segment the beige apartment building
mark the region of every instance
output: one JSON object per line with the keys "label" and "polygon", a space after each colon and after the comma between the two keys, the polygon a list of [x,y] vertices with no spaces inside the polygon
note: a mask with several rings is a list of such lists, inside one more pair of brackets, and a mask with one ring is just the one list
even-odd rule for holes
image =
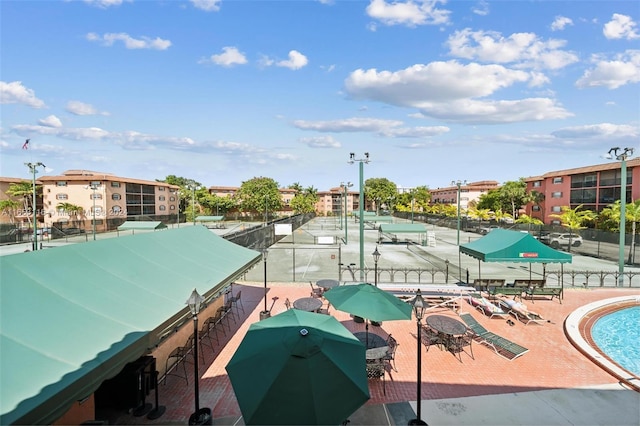
{"label": "beige apartment building", "polygon": [[355,191],[345,191],[345,186],[332,188],[327,191],[318,191],[318,201],[316,204],[316,212],[318,215],[331,216],[340,216],[345,214],[349,216],[355,211],[359,211],[359,193]]}
{"label": "beige apartment building", "polygon": [[82,170],[68,170],[61,175],[55,176],[41,176],[37,182],[42,185],[42,199],[43,205],[39,215],[45,228],[69,229],[79,232],[88,232],[93,229],[94,221],[97,233],[115,229],[125,221],[143,217],[147,220],[156,220],[166,222],[177,221],[179,186],[159,182],[120,177],[112,174]]}
{"label": "beige apartment building", "polygon": [[[461,184],[460,189],[460,209],[465,210],[477,203],[481,196],[492,190],[498,189],[499,185],[498,181],[485,180],[487,181],[481,181]],[[458,188],[456,184],[451,186],[429,190],[431,194],[431,204],[448,204],[457,206]]]}
{"label": "beige apartment building", "polygon": [[[573,209],[581,205],[585,209],[599,212],[621,198],[621,162],[610,162],[609,163],[550,172],[540,176],[524,178],[527,185],[527,192],[536,191],[542,195],[538,203],[528,204],[525,209],[527,215],[540,219],[546,224],[560,224],[560,220],[551,215],[562,213],[562,207],[567,206]],[[640,157],[627,160],[626,189],[626,202],[629,203],[640,198]]]}

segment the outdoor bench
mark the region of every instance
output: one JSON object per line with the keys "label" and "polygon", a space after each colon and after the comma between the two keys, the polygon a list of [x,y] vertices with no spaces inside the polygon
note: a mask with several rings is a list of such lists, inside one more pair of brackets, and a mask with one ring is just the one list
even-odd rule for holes
{"label": "outdoor bench", "polygon": [[558,287],[546,287],[546,280],[539,280],[539,282],[533,285],[526,289],[526,293],[525,297],[527,297],[533,302],[534,296],[550,296],[549,300],[553,300],[554,297],[557,297],[559,302],[562,303],[562,288]]}
{"label": "outdoor bench", "polygon": [[514,296],[514,300],[517,297],[522,299],[522,294],[525,290],[531,286],[531,282],[537,280],[532,280],[516,279],[512,285],[505,284],[501,286],[490,287],[489,291],[490,295],[495,298],[499,294],[506,296]]}
{"label": "outdoor bench", "polygon": [[504,279],[474,279],[473,286],[476,290],[482,292],[482,291],[489,292],[489,287],[502,287],[506,284]]}

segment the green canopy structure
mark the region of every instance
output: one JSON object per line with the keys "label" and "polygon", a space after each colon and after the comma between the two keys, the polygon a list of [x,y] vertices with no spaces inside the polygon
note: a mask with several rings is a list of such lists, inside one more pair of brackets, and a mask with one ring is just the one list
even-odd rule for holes
{"label": "green canopy structure", "polygon": [[[479,239],[466,244],[460,245],[459,252],[478,259],[479,277],[481,279],[480,262],[509,262],[528,263],[530,276],[531,276],[531,263],[560,263],[562,270],[563,263],[572,263],[572,258],[571,254],[556,250],[540,242],[528,233],[501,229],[496,229]],[[561,284],[563,288],[563,280]]]}
{"label": "green canopy structure", "polygon": [[150,232],[0,257],[0,269],[2,276],[0,298],[0,424],[52,424],[75,402],[88,397],[106,380],[117,375],[125,365],[145,355],[178,326],[191,317],[185,302],[195,287],[210,301],[220,295],[226,287],[261,260],[261,253],[232,243],[202,227],[186,227],[162,232]]}
{"label": "green canopy structure", "polygon": [[118,231],[129,230],[151,230],[166,229],[167,227],[165,224],[159,221],[126,221],[118,227]]}
{"label": "green canopy structure", "polygon": [[370,398],[367,379],[365,348],[359,340],[332,316],[291,309],[268,319],[252,324],[226,368],[246,425],[340,425]]}
{"label": "green canopy structure", "polygon": [[218,222],[223,221],[224,217],[225,216],[197,216],[195,219],[196,222]]}
{"label": "green canopy structure", "polygon": [[404,234],[411,233],[416,234],[419,236],[418,239],[421,240],[420,235],[426,234],[427,230],[425,225],[420,223],[397,223],[395,224],[390,223],[386,224],[381,224],[379,228],[379,235],[378,240],[382,241],[384,236],[388,237],[394,242],[398,242],[398,234]]}

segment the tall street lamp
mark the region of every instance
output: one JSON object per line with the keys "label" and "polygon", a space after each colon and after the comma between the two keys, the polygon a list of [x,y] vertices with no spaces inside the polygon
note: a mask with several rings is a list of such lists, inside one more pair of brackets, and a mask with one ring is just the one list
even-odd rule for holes
{"label": "tall street lamp", "polygon": [[194,362],[194,376],[195,412],[189,417],[189,425],[200,424],[207,424],[205,417],[210,417],[211,413],[209,409],[200,410],[199,401],[199,385],[198,348],[199,344],[198,329],[198,315],[204,299],[204,297],[199,294],[195,288],[186,302],[192,315],[194,328],[193,350]]}
{"label": "tall street lamp", "polygon": [[624,254],[626,230],[626,200],[627,178],[627,170],[626,161],[629,156],[633,155],[634,149],[632,148],[625,148],[621,153],[621,148],[615,147],[610,149],[607,155],[608,158],[615,159],[621,162],[621,168],[620,207],[620,225],[619,248],[619,263],[618,286],[622,287],[624,284]]}
{"label": "tall street lamp", "polygon": [[355,153],[350,153],[350,159],[348,163],[352,164],[355,162],[359,162],[359,235],[360,273],[360,280],[364,282],[364,182],[363,180],[364,164],[370,161],[368,152],[364,152],[365,157],[361,159],[355,159]]}
{"label": "tall street lamp", "polygon": [[181,205],[180,194],[180,189],[179,189],[176,191],[177,195],[177,226],[179,229],[180,221],[180,209]]}
{"label": "tall street lamp", "polygon": [[344,224],[345,230],[345,245],[348,244],[348,225],[347,227],[348,219],[348,188],[352,187],[354,185],[350,182],[345,183],[347,184],[340,185],[343,187],[344,191],[344,220],[345,226]]}
{"label": "tall street lamp", "polygon": [[458,180],[453,182],[450,184],[457,186],[457,235],[458,257],[459,281],[462,282],[461,260],[460,247],[460,236],[461,208],[460,204],[461,196],[461,186],[467,184],[466,180],[462,181]]}
{"label": "tall street lamp", "polygon": [[421,321],[423,317],[425,308],[425,303],[422,297],[420,289],[418,289],[415,297],[412,303],[417,325],[417,402],[417,411],[416,409],[417,418],[409,421],[408,425],[427,425],[427,423],[421,419],[421,355],[422,351],[421,348],[422,344]]}
{"label": "tall street lamp", "polygon": [[30,163],[23,163],[29,168],[32,175],[32,190],[33,188],[32,197],[33,226],[33,242],[32,249],[33,251],[37,250],[37,214],[36,201],[37,203],[36,195],[36,179],[37,167],[47,168],[42,162],[33,163],[29,162]]}
{"label": "tall street lamp", "polygon": [[378,262],[380,258],[381,255],[378,250],[378,249],[377,245],[372,255],[374,260],[374,282],[376,287],[377,287],[378,279]]}
{"label": "tall street lamp", "polygon": [[267,308],[267,261],[268,251],[266,248],[262,250],[262,254],[264,267],[264,310],[260,314],[260,320],[262,320],[270,317],[270,312]]}
{"label": "tall street lamp", "polygon": [[192,208],[193,222],[194,227],[196,223],[195,203],[195,192],[197,188],[198,187],[194,184],[192,184],[187,187],[191,190],[192,190]]}
{"label": "tall street lamp", "polygon": [[96,190],[99,189],[100,185],[94,182],[92,182],[87,188],[92,190],[93,207],[92,214],[92,222],[93,220],[92,227],[93,239],[95,242],[96,238]]}

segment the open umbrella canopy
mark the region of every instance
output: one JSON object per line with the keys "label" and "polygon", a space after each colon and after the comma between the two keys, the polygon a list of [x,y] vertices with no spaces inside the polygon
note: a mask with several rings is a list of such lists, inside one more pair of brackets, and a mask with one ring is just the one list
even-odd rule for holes
{"label": "open umbrella canopy", "polygon": [[265,320],[252,324],[226,368],[246,424],[283,425],[340,424],[370,398],[366,373],[365,347],[341,323],[331,316],[291,309]]}
{"label": "open umbrella canopy", "polygon": [[334,308],[369,320],[378,322],[390,320],[394,320],[411,319],[412,311],[412,306],[386,291],[380,289],[368,283],[362,283],[355,285],[346,285],[332,288],[324,293],[324,297],[329,301]]}

